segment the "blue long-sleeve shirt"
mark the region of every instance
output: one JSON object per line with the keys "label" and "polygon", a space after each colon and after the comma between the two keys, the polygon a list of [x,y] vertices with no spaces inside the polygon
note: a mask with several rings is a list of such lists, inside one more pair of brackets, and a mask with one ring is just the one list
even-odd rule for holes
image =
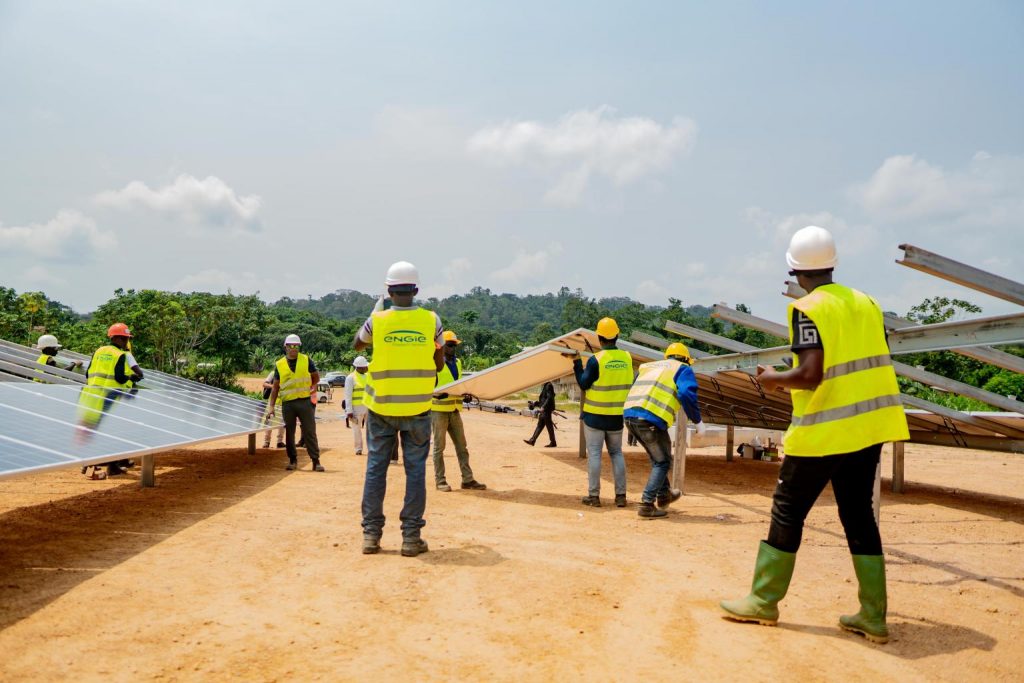
{"label": "blue long-sleeve shirt", "polygon": [[[683,364],[675,374],[674,381],[676,388],[676,395],[679,400],[684,411],[691,422],[697,423],[702,421],[701,415],[698,403],[697,384],[695,374],[690,366]],[[660,429],[667,430],[668,426],[664,420],[644,408],[634,407],[624,410],[624,417],[639,418],[651,423]]]}
{"label": "blue long-sleeve shirt", "polygon": [[[600,376],[600,366],[595,356],[591,356],[588,360],[585,370],[581,361],[576,359],[573,365],[575,378],[582,390],[586,391],[590,389]],[[584,411],[582,417],[584,424],[592,428],[607,431],[618,431],[624,428],[623,415],[608,415],[591,413]]]}

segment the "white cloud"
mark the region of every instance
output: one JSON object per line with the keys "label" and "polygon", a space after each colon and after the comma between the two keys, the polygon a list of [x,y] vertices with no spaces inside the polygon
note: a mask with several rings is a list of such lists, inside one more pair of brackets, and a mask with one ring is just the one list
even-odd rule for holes
{"label": "white cloud", "polygon": [[260,228],[259,213],[263,203],[259,195],[240,196],[222,180],[213,175],[201,180],[185,173],[178,176],[172,184],[153,190],[141,181],[133,181],[120,190],[102,192],[94,198],[96,203],[102,206],[125,210],[144,208],[202,226],[208,225],[225,226],[255,230]]}
{"label": "white cloud", "polygon": [[667,126],[645,117],[616,117],[614,108],[603,106],[596,109],[569,112],[554,124],[531,121],[512,121],[480,129],[468,139],[467,148],[474,157],[499,165],[522,166],[540,170],[555,182],[544,198],[551,203],[569,206],[578,203],[592,178],[599,175],[620,187],[668,167],[674,158],[687,152],[695,142],[697,127],[692,120],[676,116]]}
{"label": "white cloud", "polygon": [[634,295],[637,300],[647,304],[658,305],[664,305],[668,297],[672,295],[663,285],[656,281],[648,279],[640,282],[635,288]]}
{"label": "white cloud", "polygon": [[850,225],[845,219],[828,211],[798,213],[779,217],[760,207],[747,207],[743,213],[747,220],[752,223],[759,234],[770,240],[774,247],[782,253],[788,245],[793,234],[804,227],[814,225],[828,229],[834,236],[840,256],[864,253],[878,244],[879,236],[878,232],[873,226],[864,224]]}
{"label": "white cloud", "polygon": [[442,274],[447,281],[456,281],[460,280],[462,276],[468,273],[472,268],[472,263],[468,258],[462,257],[457,257],[449,262],[447,265],[442,268]]}
{"label": "white cloud", "polygon": [[25,271],[24,277],[28,281],[40,286],[57,286],[67,284],[66,280],[56,274],[54,268],[49,268],[39,265],[34,265]]}
{"label": "white cloud", "polygon": [[545,248],[531,253],[521,249],[509,265],[493,272],[491,276],[495,282],[506,285],[528,285],[531,281],[535,281],[546,273],[552,257],[561,253],[563,247],[558,243],[552,243]]}
{"label": "white cloud", "polygon": [[961,226],[967,224],[981,227],[1017,225],[1024,219],[1024,157],[996,156],[980,150],[963,169],[950,171],[912,155],[900,155],[888,157],[866,182],[853,188],[852,195],[869,214],[881,220],[894,221],[933,221]]}
{"label": "white cloud", "polygon": [[210,268],[183,277],[171,288],[176,291],[189,292],[207,292],[221,294],[229,291],[235,294],[251,294],[259,292],[262,286],[267,284],[267,277],[253,272],[230,273],[220,269]]}
{"label": "white cloud", "polygon": [[9,253],[22,253],[49,260],[90,259],[99,252],[113,249],[117,244],[117,239],[113,232],[100,230],[94,220],[74,210],[60,210],[54,218],[45,223],[35,223],[24,226],[5,227],[0,223],[0,252]]}

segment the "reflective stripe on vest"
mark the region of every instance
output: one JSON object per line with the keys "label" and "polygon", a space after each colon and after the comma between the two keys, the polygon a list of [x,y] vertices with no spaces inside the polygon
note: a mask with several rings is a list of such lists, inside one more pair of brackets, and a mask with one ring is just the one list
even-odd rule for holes
{"label": "reflective stripe on vest", "polygon": [[413,416],[429,411],[437,375],[434,359],[437,318],[433,312],[420,308],[409,310],[390,309],[372,314],[372,333],[373,359],[370,363],[363,404],[378,414],[390,416]]}
{"label": "reflective stripe on vest", "polygon": [[665,359],[660,361],[649,362],[641,365],[637,379],[630,391],[625,403],[625,408],[640,408],[646,410],[664,421],[669,428],[673,425],[681,405],[676,394],[675,376],[682,364],[679,360]]}
{"label": "reflective stripe on vest", "polygon": [[367,373],[362,373],[358,371],[353,372],[352,408],[359,406],[364,405],[364,392],[367,382]]}
{"label": "reflective stripe on vest", "polygon": [[[432,410],[442,412],[453,412],[461,409],[462,401],[461,394],[443,399],[432,398]],[[437,388],[455,381],[455,377],[453,376],[446,362],[441,370],[437,374]],[[456,358],[456,366],[459,377],[462,377],[462,368],[461,359]]]}
{"label": "reflective stripe on vest", "polygon": [[824,350],[823,378],[821,384],[813,390],[791,390],[793,410],[791,423],[783,439],[786,454],[800,456],[820,456],[854,452],[875,444],[909,439],[908,427],[886,341],[881,310],[872,298],[856,290],[834,283],[821,286],[789,306],[790,339],[793,339],[792,319],[794,309],[805,313],[817,326]]}
{"label": "reflective stripe on vest", "polygon": [[313,394],[312,380],[309,368],[309,359],[307,355],[299,353],[295,362],[295,371],[291,370],[285,356],[276,362],[279,379],[279,388],[278,399],[283,402],[300,399],[309,399]]}
{"label": "reflective stripe on vest", "polygon": [[[87,382],[88,386],[95,386],[120,389],[131,387],[131,381],[122,384],[116,381],[115,370],[118,361],[126,352],[112,345],[107,345],[96,350],[89,365]],[[125,368],[126,374],[129,369]]]}
{"label": "reflective stripe on vest", "polygon": [[632,358],[628,352],[618,349],[606,349],[595,354],[599,368],[599,376],[592,386],[586,391],[583,411],[588,413],[606,415],[622,415],[624,410],[623,405],[628,395],[633,382],[633,374]]}

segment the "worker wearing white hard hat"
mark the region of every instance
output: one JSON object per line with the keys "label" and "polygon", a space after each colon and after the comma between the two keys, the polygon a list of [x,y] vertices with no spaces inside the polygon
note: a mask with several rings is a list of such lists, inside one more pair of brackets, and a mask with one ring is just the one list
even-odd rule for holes
{"label": "worker wearing white hard hat", "polygon": [[62,347],[56,336],[49,334],[44,334],[39,337],[35,346],[41,353],[37,360],[37,364],[46,366],[69,370],[73,370],[82,365],[81,361],[65,359],[67,364],[62,366],[56,359],[57,354]]}
{"label": "worker wearing white hard hat", "polygon": [[295,434],[297,422],[301,424],[303,440],[314,471],[321,472],[325,471],[319,460],[320,452],[317,437],[315,419],[315,388],[319,381],[319,373],[311,358],[300,351],[302,343],[298,334],[289,334],[284,341],[285,356],[276,361],[272,388],[267,411],[268,416],[274,416],[277,401],[280,397],[282,415],[285,425],[285,440],[288,462],[286,469],[292,471],[298,468]]}
{"label": "worker wearing white hard hat", "polygon": [[431,401],[437,373],[443,367],[443,327],[436,313],[420,308],[414,301],[420,280],[418,270],[410,262],[398,261],[387,270],[385,282],[392,306],[384,311],[382,299],[354,339],[353,347],[357,352],[373,345],[373,358],[369,365],[364,401],[367,411],[368,445],[366,475],[362,500],[363,554],[379,553],[385,521],[383,505],[387,482],[387,470],[400,435],[406,479],[405,501],[400,515],[403,540],[401,551],[402,556],[413,557],[429,549],[421,536],[426,500],[425,471],[431,436]]}
{"label": "worker wearing white hard hat", "polygon": [[785,257],[791,274],[808,294],[789,305],[790,343],[796,359],[791,369],[783,371],[758,367],[758,380],[765,391],[790,389],[792,418],[783,440],[786,456],[778,475],[767,539],[759,545],[752,588],[748,597],[720,603],[728,618],[774,626],[779,618],[778,604],[788,591],[806,517],[822,490],[831,482],[858,582],[859,613],[839,617],[840,626],[878,643],[888,642],[886,581],[882,545],[873,509],[874,484],[883,443],[908,440],[909,432],[885,336],[882,312],[874,298],[832,281],[838,254],[830,231],[810,225],[794,234]]}
{"label": "worker wearing white hard hat", "polygon": [[354,446],[356,455],[363,455],[363,430],[366,424],[367,409],[364,401],[365,389],[368,377],[369,364],[364,355],[358,355],[353,362],[353,371],[346,376],[345,383],[345,409],[349,424],[353,431]]}

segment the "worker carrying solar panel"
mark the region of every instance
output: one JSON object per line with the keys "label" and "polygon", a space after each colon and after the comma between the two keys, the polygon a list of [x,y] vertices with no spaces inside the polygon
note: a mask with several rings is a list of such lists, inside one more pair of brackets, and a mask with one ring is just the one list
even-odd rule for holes
{"label": "worker carrying solar panel", "polygon": [[[82,423],[86,426],[95,426],[114,402],[143,379],[143,372],[128,349],[132,335],[126,323],[115,323],[108,328],[109,343],[97,349],[90,360],[87,370],[87,386],[83,388],[79,402],[82,413]],[[93,480],[126,473],[124,468],[131,465],[130,460],[124,459],[82,469]],[[105,476],[100,476],[100,467],[106,466]]]}
{"label": "worker carrying solar panel", "polygon": [[37,364],[72,371],[82,365],[81,361],[63,359],[67,365],[63,365],[57,361],[56,357],[62,346],[55,335],[49,334],[39,336],[36,346],[40,353]]}
{"label": "worker carrying solar panel", "polygon": [[277,399],[281,398],[281,411],[285,426],[285,443],[289,461],[285,468],[290,471],[297,469],[297,448],[295,439],[296,423],[300,422],[305,446],[313,465],[313,470],[319,472],[325,471],[319,460],[320,454],[316,432],[315,417],[315,388],[319,381],[319,372],[309,356],[300,352],[302,343],[298,334],[289,334],[284,341],[285,356],[276,361],[275,366],[272,391],[268,401],[267,416],[274,416]]}

